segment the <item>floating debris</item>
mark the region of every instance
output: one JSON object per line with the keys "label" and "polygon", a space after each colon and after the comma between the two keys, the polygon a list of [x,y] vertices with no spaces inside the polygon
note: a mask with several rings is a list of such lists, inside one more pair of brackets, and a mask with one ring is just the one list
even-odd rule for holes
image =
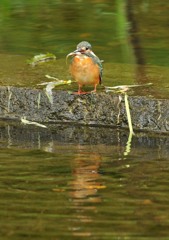
{"label": "floating debris", "polygon": [[107,86],[105,86],[105,91],[108,92],[118,91],[125,92],[129,90],[130,90],[130,88],[145,87],[147,87],[153,85],[152,83],[148,83],[146,84],[131,85],[123,85],[111,87]]}
{"label": "floating debris", "polygon": [[32,59],[28,60],[27,59],[28,64],[29,64],[34,67],[35,66],[41,63],[47,62],[50,61],[56,60],[56,56],[54,54],[50,53],[45,53],[47,54],[40,54],[33,57]]}
{"label": "floating debris", "polygon": [[59,81],[59,79],[55,77],[49,75],[45,75],[46,78],[55,80]]}
{"label": "floating debris", "polygon": [[[130,136],[129,134],[129,139],[127,147],[127,153],[129,152],[132,138],[133,134],[134,136],[135,134],[133,130],[132,121],[131,117],[129,104],[127,92],[128,91],[132,88],[143,87],[147,87],[152,85],[152,83],[148,83],[146,84],[130,85],[123,85],[111,87],[105,86],[105,91],[108,92],[119,92],[124,95],[125,107],[127,118],[129,130]],[[119,110],[119,112],[117,122],[119,125],[120,112]],[[120,106],[121,100],[122,100],[120,96],[119,98],[119,102],[118,106]]]}
{"label": "floating debris", "polygon": [[39,123],[30,121],[25,118],[27,117],[23,117],[22,119],[21,117],[21,122],[24,124],[33,125],[44,128],[46,128],[48,127],[44,125]]}
{"label": "floating debris", "polygon": [[66,85],[70,84],[74,81],[70,80],[62,80],[55,77],[53,77],[49,75],[45,75],[46,78],[55,80],[56,81],[49,82],[45,82],[38,84],[36,84],[40,86],[53,84],[54,88],[55,86]]}
{"label": "floating debris", "polygon": [[10,105],[12,94],[12,93],[9,86],[7,88],[9,93],[8,100],[8,107],[7,108],[9,113],[10,111]]}
{"label": "floating debris", "polygon": [[39,91],[38,98],[38,110],[40,107],[41,95],[41,93]]}
{"label": "floating debris", "polygon": [[122,101],[122,97],[120,94],[118,98],[119,98],[119,100],[117,104],[118,113],[117,116],[117,127],[120,123],[120,106]]}
{"label": "floating debris", "polygon": [[134,133],[133,129],[131,116],[130,111],[129,103],[128,99],[128,95],[126,93],[124,94],[125,106],[127,117],[129,129],[130,134],[133,135],[134,135]]}
{"label": "floating debris", "polygon": [[53,104],[53,98],[52,89],[56,87],[57,86],[69,84],[73,83],[72,82],[72,80],[59,80],[58,78],[52,77],[48,75],[44,75],[49,79],[53,79],[56,81],[50,82],[45,82],[37,85],[42,85],[40,86],[46,85],[45,92],[48,98],[50,103]]}
{"label": "floating debris", "polygon": [[50,103],[53,104],[53,97],[52,90],[55,86],[55,83],[53,82],[51,82],[47,84],[45,90],[45,91]]}

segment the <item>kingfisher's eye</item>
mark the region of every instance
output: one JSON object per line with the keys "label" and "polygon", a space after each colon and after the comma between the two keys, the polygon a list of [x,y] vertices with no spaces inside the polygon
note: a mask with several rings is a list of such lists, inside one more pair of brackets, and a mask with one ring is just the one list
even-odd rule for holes
{"label": "kingfisher's eye", "polygon": [[86,47],[86,51],[87,50],[90,48]]}

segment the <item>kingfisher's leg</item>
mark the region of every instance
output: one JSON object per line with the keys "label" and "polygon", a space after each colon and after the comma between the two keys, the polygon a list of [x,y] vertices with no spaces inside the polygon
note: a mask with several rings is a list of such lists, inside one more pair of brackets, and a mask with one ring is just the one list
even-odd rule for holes
{"label": "kingfisher's leg", "polygon": [[79,87],[77,92],[72,93],[75,94],[80,95],[84,94],[87,94],[89,92],[83,92],[81,88],[82,88],[82,85],[78,84]]}
{"label": "kingfisher's leg", "polygon": [[91,93],[96,93],[97,84],[94,85],[94,90],[91,91]]}
{"label": "kingfisher's leg", "polygon": [[82,94],[82,89],[81,91],[82,85],[79,84],[78,86],[79,86],[77,94],[80,94],[78,95]]}

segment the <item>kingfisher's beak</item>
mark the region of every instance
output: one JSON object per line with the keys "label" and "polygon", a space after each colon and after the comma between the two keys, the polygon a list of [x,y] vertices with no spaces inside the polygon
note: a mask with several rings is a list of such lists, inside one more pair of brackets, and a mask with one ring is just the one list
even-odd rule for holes
{"label": "kingfisher's beak", "polygon": [[80,54],[79,50],[76,50],[70,53],[66,56],[66,63],[67,65],[67,61],[70,56],[73,56],[78,55],[79,52]]}

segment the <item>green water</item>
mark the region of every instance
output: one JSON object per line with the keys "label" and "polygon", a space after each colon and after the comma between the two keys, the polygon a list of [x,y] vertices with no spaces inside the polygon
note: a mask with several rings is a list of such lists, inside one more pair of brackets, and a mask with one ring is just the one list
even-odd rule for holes
{"label": "green water", "polygon": [[[168,98],[169,68],[168,69],[169,55],[169,47],[168,42],[169,36],[168,25],[169,15],[168,17],[169,4],[153,0],[138,0],[133,2],[132,0],[113,0],[73,1],[69,2],[65,1],[47,1],[29,0],[31,1],[20,0],[11,2],[2,0],[0,6],[1,14],[0,29],[1,33],[0,40],[0,79],[1,85],[7,85],[30,86],[37,87],[38,84],[49,80],[45,78],[46,74],[62,79],[71,79],[65,61],[65,56],[76,48],[77,43],[83,40],[91,42],[94,51],[100,58],[104,60],[104,71],[103,84],[110,86],[129,84],[153,82],[153,88],[148,90],[148,95],[163,98]],[[36,54],[51,52],[57,56],[57,60],[53,63],[46,63],[33,68],[26,64],[26,60],[31,58]],[[70,85],[66,90],[72,90]],[[75,85],[72,89],[76,89]]]}
{"label": "green water", "polygon": [[127,150],[126,146],[129,132],[119,131],[109,128],[90,128],[81,126],[57,125],[48,126],[48,130],[12,123],[1,123],[0,154],[0,205],[1,227],[0,231],[1,239],[106,239],[169,239],[169,216],[168,183],[169,179],[168,166],[169,152],[168,148],[169,138],[164,136],[138,133],[133,137],[131,148]]}
{"label": "green water", "polygon": [[[138,133],[133,137],[130,148],[126,147],[128,139],[128,131],[106,128],[96,128],[56,125],[51,126],[47,129],[41,129],[10,122],[2,122],[0,128],[0,239],[10,239],[14,240],[33,239],[62,240],[66,239],[115,240],[145,239],[150,240],[169,240],[169,192],[168,188],[169,176],[168,162],[169,158],[169,136]],[[111,86],[138,83],[152,82],[154,87],[137,91],[132,94],[142,94],[159,98],[168,98],[169,90],[169,47],[168,14],[169,6],[168,1],[146,0],[129,1],[121,0],[91,0],[67,1],[23,0],[11,1],[1,0],[0,7],[0,85],[9,85],[36,87],[40,83],[48,81],[45,77],[46,74],[63,79],[69,79],[70,77],[65,61],[65,56],[75,48],[77,43],[83,40],[91,42],[94,51],[104,62],[104,73],[103,84]],[[38,54],[49,52],[57,55],[56,61],[47,63],[32,67],[27,64],[27,60]],[[67,90],[77,90],[77,85],[63,87]]]}

